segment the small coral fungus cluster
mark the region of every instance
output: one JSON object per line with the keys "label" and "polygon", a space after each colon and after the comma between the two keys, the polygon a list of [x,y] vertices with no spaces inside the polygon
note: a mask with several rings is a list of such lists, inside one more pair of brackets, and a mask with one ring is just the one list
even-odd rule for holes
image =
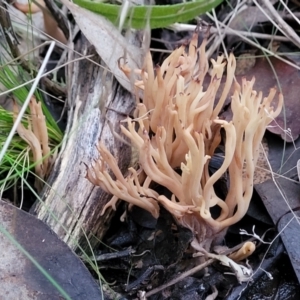
{"label": "small coral fungus cluster", "polygon": [[[49,146],[49,139],[48,132],[45,115],[43,113],[42,109],[41,102],[37,102],[35,97],[33,96],[29,102],[30,114],[28,118],[28,129],[21,123],[17,126],[17,132],[22,139],[27,143],[31,150],[33,154],[33,161],[35,165],[35,172],[37,176],[35,180],[35,188],[40,192],[43,186],[43,181],[49,174],[51,170],[54,159],[53,155],[51,155],[51,150]],[[14,119],[15,121],[19,112],[19,108],[15,102],[13,107],[14,113]]]}
{"label": "small coral fungus cluster", "polygon": [[[137,104],[134,119],[127,118],[127,126],[121,126],[122,133],[129,138],[132,144],[138,151],[139,170],[129,169],[129,176],[124,178],[118,167],[117,162],[101,142],[99,145],[100,159],[88,170],[87,179],[115,196],[104,208],[114,207],[118,199],[126,201],[131,205],[136,205],[148,211],[157,218],[159,214],[159,204],[165,207],[174,217],[178,223],[192,230],[195,236],[193,244],[208,250],[213,239],[222,231],[240,220],[247,211],[253,191],[253,176],[258,156],[260,144],[267,126],[280,112],[284,99],[280,94],[276,110],[271,105],[276,92],[273,88],[267,97],[253,90],[254,78],[250,81],[242,80],[241,86],[234,81],[236,61],[231,53],[227,61],[221,56],[211,62],[210,82],[206,90],[202,90],[204,79],[208,74],[209,65],[205,53],[206,40],[197,48],[198,35],[195,33],[187,51],[185,45],[174,51],[159,67],[154,68],[150,53],[146,56],[144,69],[140,70],[131,70],[126,66],[120,66],[129,78],[136,76],[137,95],[143,92],[143,102]],[[223,139],[225,151],[223,164],[212,176],[209,171],[209,162]],[[214,183],[227,172],[229,181],[228,193],[225,199],[221,199],[215,194]],[[231,98],[232,120],[228,122],[217,118],[234,84],[234,91]],[[167,188],[171,193],[170,199],[150,188],[152,181]],[[224,70],[226,70],[226,81],[220,97],[216,97]],[[220,212],[217,217],[212,217],[211,208],[218,206]],[[114,173],[114,180],[110,174],[109,169]]]}

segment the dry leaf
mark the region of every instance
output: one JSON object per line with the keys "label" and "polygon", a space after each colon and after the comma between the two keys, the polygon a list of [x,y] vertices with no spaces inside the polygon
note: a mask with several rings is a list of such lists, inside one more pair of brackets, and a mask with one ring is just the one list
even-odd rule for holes
{"label": "dry leaf", "polygon": [[102,16],[91,12],[76,5],[66,0],[62,0],[62,3],[70,10],[74,17],[76,22],[90,43],[95,46],[96,51],[111,71],[122,86],[129,91],[134,92],[133,85],[119,68],[118,65],[119,58],[125,57],[128,66],[132,69],[136,69],[141,67],[144,53],[142,49],[129,43],[129,41],[124,38],[115,26]]}

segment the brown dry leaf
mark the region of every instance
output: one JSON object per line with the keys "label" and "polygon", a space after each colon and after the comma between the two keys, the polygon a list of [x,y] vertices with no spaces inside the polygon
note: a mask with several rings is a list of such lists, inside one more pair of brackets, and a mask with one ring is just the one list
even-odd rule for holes
{"label": "brown dry leaf", "polygon": [[127,65],[132,69],[138,69],[142,66],[142,62],[144,55],[144,51],[140,48],[130,43],[118,30],[115,26],[104,17],[98,14],[96,14],[78,6],[67,0],[62,0],[62,2],[72,13],[77,24],[88,40],[95,48],[99,55],[122,86],[129,91],[135,92],[133,85],[119,68],[118,63],[119,59],[124,57]]}

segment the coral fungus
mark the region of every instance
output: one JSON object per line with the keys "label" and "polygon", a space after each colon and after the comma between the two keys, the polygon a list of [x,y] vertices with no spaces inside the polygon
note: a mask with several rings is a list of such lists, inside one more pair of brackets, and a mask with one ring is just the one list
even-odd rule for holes
{"label": "coral fungus", "polygon": [[[215,60],[211,59],[210,83],[205,91],[203,87],[204,79],[208,74],[209,65],[205,52],[206,40],[197,48],[198,37],[195,33],[187,51],[185,45],[177,49],[160,65],[154,69],[150,52],[146,56],[144,70],[130,70],[126,65],[121,67],[128,77],[136,76],[136,87],[138,94],[143,93],[143,101],[137,104],[134,119],[127,117],[127,126],[121,126],[122,133],[129,138],[139,154],[139,170],[129,169],[130,175],[124,178],[119,169],[116,161],[102,143],[99,144],[100,159],[88,170],[87,177],[93,183],[100,186],[106,191],[114,195],[113,199],[105,206],[104,210],[110,206],[114,208],[117,200],[121,199],[147,210],[156,218],[159,214],[159,204],[163,205],[174,217],[178,223],[193,230],[195,238],[193,244],[196,248],[209,250],[212,241],[229,226],[239,221],[246,214],[253,191],[253,176],[258,156],[260,144],[267,126],[280,112],[283,104],[283,97],[280,93],[277,108],[273,109],[271,104],[276,93],[276,89],[271,89],[267,98],[253,90],[255,80],[248,81],[243,78],[241,85],[235,82],[234,77],[236,63],[234,55],[230,54],[227,60],[221,55]],[[225,154],[221,167],[211,175],[209,171],[209,162],[224,139]],[[225,173],[229,173],[228,193],[225,199],[220,199],[215,192],[214,185]],[[218,116],[231,90],[234,90],[231,100],[232,121],[220,120]],[[160,195],[150,187],[151,181],[167,188],[171,193],[170,199],[164,195]],[[217,98],[217,94],[225,68],[226,78],[221,96]],[[211,215],[211,208],[218,206],[220,213],[217,217]],[[142,182],[138,176],[142,171],[145,176]],[[114,180],[109,173],[107,165],[115,176]]]}

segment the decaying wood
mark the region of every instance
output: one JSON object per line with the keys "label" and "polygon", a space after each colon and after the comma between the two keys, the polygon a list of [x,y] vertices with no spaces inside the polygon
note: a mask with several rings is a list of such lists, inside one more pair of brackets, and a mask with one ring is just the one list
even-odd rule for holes
{"label": "decaying wood", "polygon": [[[117,112],[129,113],[134,107],[134,98],[120,86],[110,73],[105,76],[104,69],[87,60],[83,60],[73,64],[72,68],[68,99],[69,103],[68,124],[63,145],[53,171],[44,190],[42,198],[43,202],[37,203],[33,210],[37,217],[47,223],[73,250],[78,251],[81,246],[85,251],[89,249],[86,237],[88,238],[92,246],[96,246],[98,241],[95,237],[100,239],[107,230],[112,213],[108,212],[104,216],[100,216],[103,206],[112,196],[105,193],[99,188],[94,186],[85,178],[86,172],[86,165],[91,165],[98,154],[96,146],[99,140],[103,141],[118,161],[122,171],[125,172],[130,161],[131,149],[115,137],[112,133],[107,120],[107,118],[118,133],[118,122],[125,117]],[[93,48],[85,38],[81,37],[76,46],[76,50],[85,55],[94,55],[91,59],[100,64],[100,60]],[[101,115],[99,101],[106,98],[106,106],[112,108]]]}

